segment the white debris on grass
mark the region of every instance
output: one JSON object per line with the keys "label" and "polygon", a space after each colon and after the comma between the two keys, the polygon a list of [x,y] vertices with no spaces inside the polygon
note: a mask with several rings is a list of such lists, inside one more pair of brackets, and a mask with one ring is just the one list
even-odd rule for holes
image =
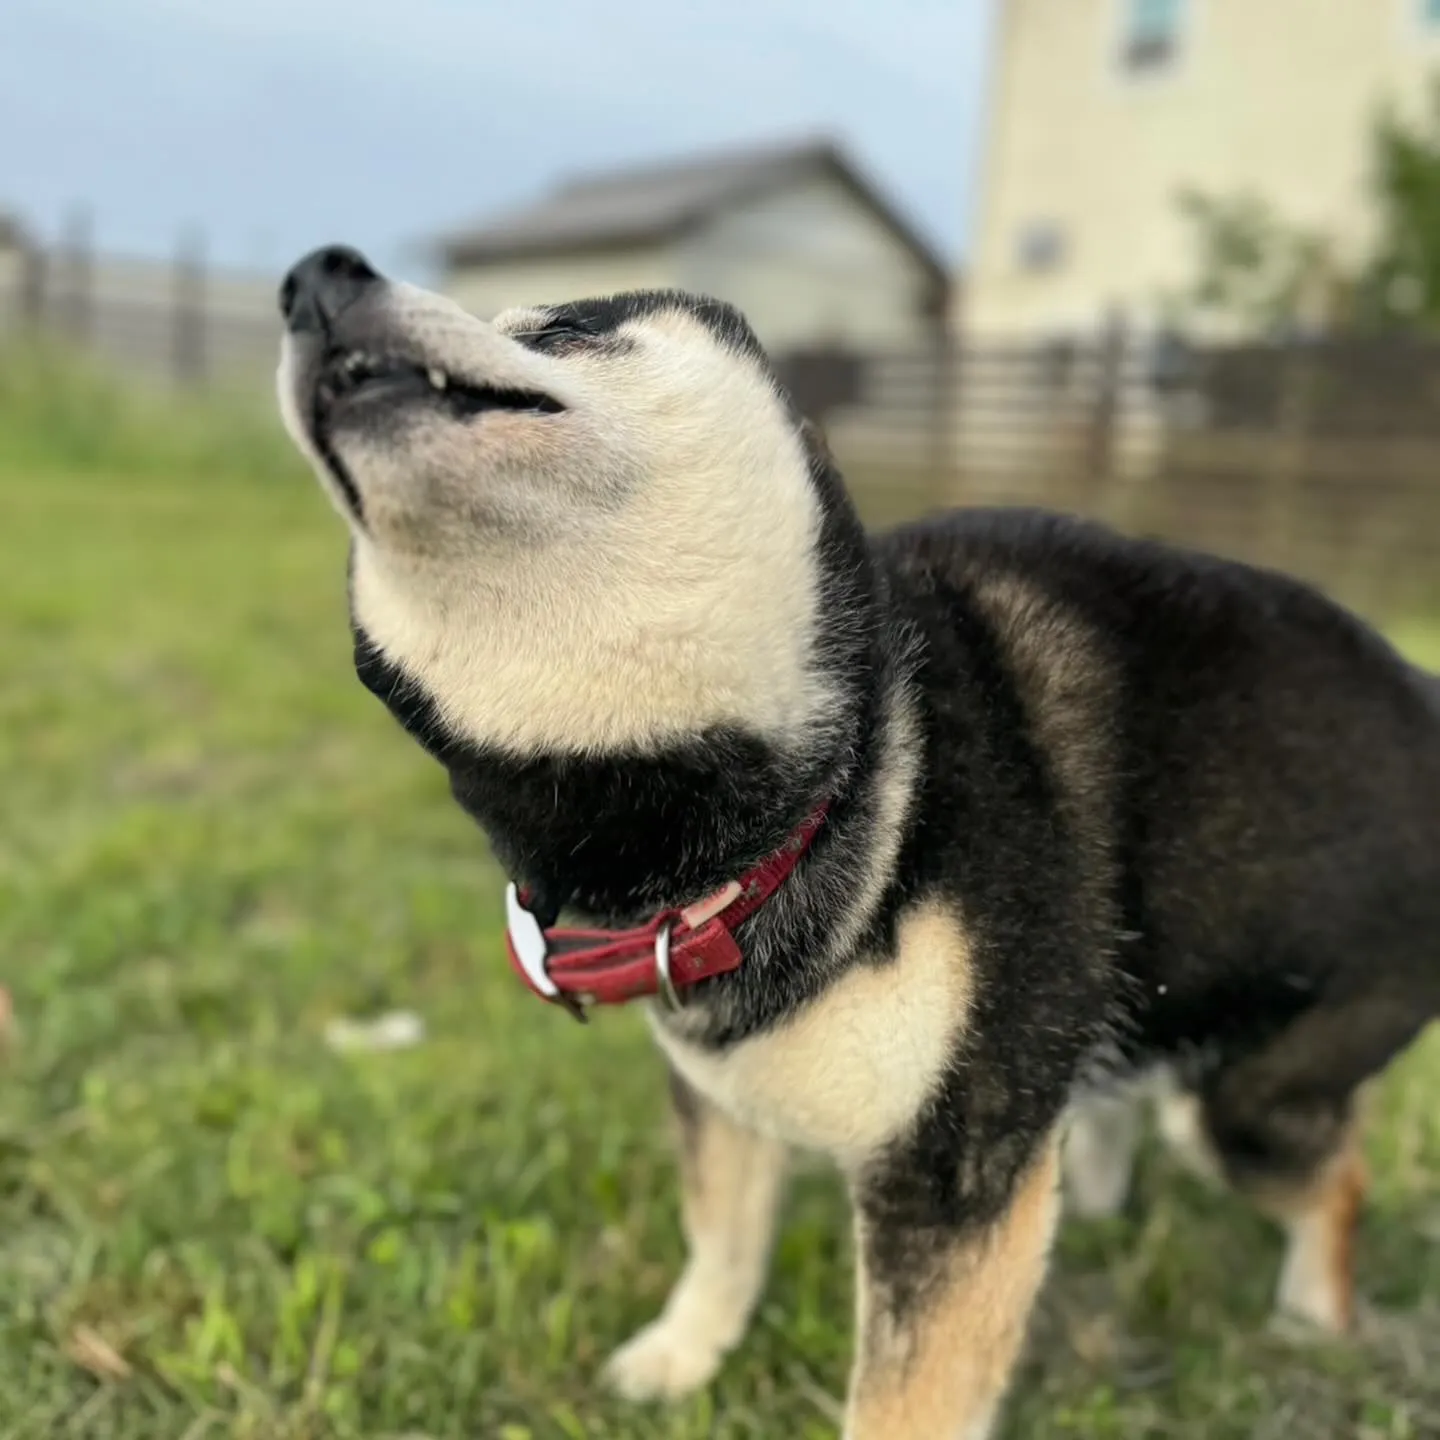
{"label": "white debris on grass", "polygon": [[325,1041],[330,1048],[342,1053],[387,1051],[412,1047],[422,1042],[426,1034],[423,1018],[411,1011],[391,1011],[370,1019],[337,1018],[325,1026]]}

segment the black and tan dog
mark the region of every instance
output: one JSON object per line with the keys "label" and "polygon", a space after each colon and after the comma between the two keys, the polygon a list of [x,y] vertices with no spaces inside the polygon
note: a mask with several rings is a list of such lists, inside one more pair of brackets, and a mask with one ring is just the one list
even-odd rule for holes
{"label": "black and tan dog", "polygon": [[[1292,580],[1032,512],[961,512],[875,538],[862,531],[831,461],[783,396],[750,329],[732,308],[681,294],[645,293],[475,319],[434,295],[383,280],[352,250],[313,253],[285,281],[281,399],[289,427],[351,528],[350,589],[360,675],[442,765],[512,876],[510,950],[530,985],[566,1005],[645,994],[674,1078],[690,1260],[662,1316],[611,1361],[610,1380],[631,1397],[676,1395],[707,1381],[741,1334],[762,1285],[787,1148],[823,1152],[849,1179],[857,1220],[859,1332],[846,1427],[853,1440],[987,1436],[1020,1348],[1056,1225],[1063,1130],[1075,1203],[1099,1211],[1122,1201],[1134,1133],[1124,1082],[1165,1073],[1169,1124],[1290,1231],[1280,1306],[1328,1328],[1344,1327],[1351,1308],[1350,1236],[1364,1185],[1355,1136],[1355,1093],[1440,1010],[1440,690],[1354,619]],[[595,931],[551,933],[560,910],[578,912]]]}

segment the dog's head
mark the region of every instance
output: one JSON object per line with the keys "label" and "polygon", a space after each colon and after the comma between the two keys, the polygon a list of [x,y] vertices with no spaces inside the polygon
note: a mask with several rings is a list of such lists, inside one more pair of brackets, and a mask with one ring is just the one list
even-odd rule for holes
{"label": "dog's head", "polygon": [[835,678],[821,662],[827,535],[837,500],[816,477],[825,468],[746,322],[731,306],[675,292],[647,292],[506,313],[486,323],[437,295],[381,278],[356,252],[332,247],[307,257],[287,276],[280,298],[288,327],[278,381],[283,416],[352,530],[352,603],[358,628],[408,680],[424,687],[457,737],[524,751],[644,747],[720,725],[803,744],[836,708]]}

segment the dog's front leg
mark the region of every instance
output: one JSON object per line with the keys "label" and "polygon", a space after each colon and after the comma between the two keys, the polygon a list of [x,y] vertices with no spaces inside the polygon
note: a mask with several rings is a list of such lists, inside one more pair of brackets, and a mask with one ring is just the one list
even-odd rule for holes
{"label": "dog's front leg", "polygon": [[888,1165],[882,1177],[866,1177],[856,1184],[858,1334],[845,1431],[846,1440],[987,1440],[1024,1340],[1028,1317],[1045,1273],[1058,1212],[1058,1146],[1052,1138],[1012,1183],[999,1215],[975,1221],[963,1189],[939,1185],[919,1167]]}
{"label": "dog's front leg", "polygon": [[680,1132],[683,1224],[689,1248],[688,1262],[660,1317],[615,1354],[607,1368],[607,1380],[629,1399],[675,1398],[710,1381],[726,1353],[739,1342],[764,1284],[785,1168],[784,1147],[736,1124],[672,1073],[672,1095]]}

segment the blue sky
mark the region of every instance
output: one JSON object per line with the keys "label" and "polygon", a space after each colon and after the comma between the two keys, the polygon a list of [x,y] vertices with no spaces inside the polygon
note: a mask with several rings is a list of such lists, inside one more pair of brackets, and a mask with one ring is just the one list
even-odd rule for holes
{"label": "blue sky", "polygon": [[384,263],[415,269],[416,246],[435,234],[542,192],[552,180],[587,169],[717,145],[827,131],[839,134],[920,226],[953,256],[962,250],[983,108],[991,0],[509,0],[0,0],[0,208],[12,208],[48,238],[77,203],[91,207],[98,243],[108,250],[167,254],[185,226],[202,226],[215,262],[277,269],[313,243],[343,238],[370,250]]}

